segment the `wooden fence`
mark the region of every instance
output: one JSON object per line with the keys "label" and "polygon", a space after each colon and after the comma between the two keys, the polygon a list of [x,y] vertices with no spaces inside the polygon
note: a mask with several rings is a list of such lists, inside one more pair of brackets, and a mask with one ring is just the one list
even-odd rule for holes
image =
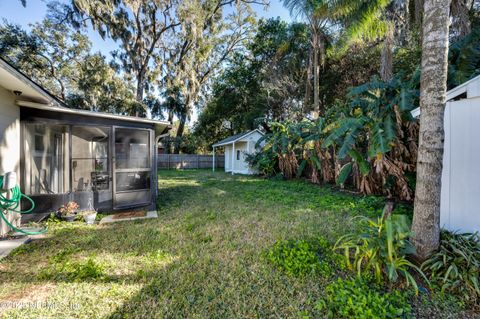
{"label": "wooden fence", "polygon": [[[157,165],[158,169],[201,169],[212,168],[213,164],[213,159],[212,155],[181,154],[157,154]],[[224,155],[215,155],[215,168],[224,168]]]}

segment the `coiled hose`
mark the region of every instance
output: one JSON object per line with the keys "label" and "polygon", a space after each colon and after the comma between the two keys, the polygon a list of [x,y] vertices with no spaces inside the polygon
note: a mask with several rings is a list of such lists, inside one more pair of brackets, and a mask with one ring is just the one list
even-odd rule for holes
{"label": "coiled hose", "polygon": [[[9,190],[11,194],[10,198],[7,198],[0,190],[0,210],[4,211],[0,213],[2,219],[9,227],[15,231],[22,233],[26,235],[36,235],[41,234],[47,231],[47,228],[44,228],[38,231],[27,231],[16,227],[11,224],[8,220],[6,215],[8,211],[14,212],[22,214],[28,214],[32,212],[35,208],[35,204],[33,200],[29,197],[23,194],[20,189],[18,185],[16,185]],[[23,197],[31,203],[31,207],[27,210],[23,211],[19,209],[20,203]],[[0,176],[0,188],[3,183],[4,176]]]}

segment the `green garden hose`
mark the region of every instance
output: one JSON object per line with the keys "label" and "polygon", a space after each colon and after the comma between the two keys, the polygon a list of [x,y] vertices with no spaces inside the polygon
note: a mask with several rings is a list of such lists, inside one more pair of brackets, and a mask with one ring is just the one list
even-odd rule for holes
{"label": "green garden hose", "polygon": [[[4,211],[0,213],[0,215],[3,220],[9,227],[15,231],[28,235],[34,235],[41,234],[47,231],[47,227],[39,231],[27,231],[16,227],[11,224],[6,217],[6,213],[9,211],[18,213],[23,214],[27,214],[32,212],[35,208],[35,204],[33,200],[29,197],[23,194],[20,189],[18,184],[9,190],[11,194],[10,198],[4,197],[4,193],[0,192],[0,210]],[[20,203],[23,197],[31,203],[31,207],[27,210],[23,211],[19,209]],[[4,176],[0,176],[0,188],[3,183]]]}

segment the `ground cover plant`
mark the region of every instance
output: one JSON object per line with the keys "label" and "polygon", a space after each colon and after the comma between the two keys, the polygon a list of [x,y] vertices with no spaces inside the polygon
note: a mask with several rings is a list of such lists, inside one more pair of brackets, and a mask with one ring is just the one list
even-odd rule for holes
{"label": "ground cover plant", "polygon": [[316,308],[324,313],[327,318],[348,318],[369,319],[392,318],[412,318],[411,307],[408,303],[407,295],[398,291],[389,292],[376,285],[361,278],[345,280],[340,279],[327,285],[325,289],[325,296],[317,302]]}
{"label": "ground cover plant", "polygon": [[[259,318],[273,317],[277,318],[324,317],[327,311],[317,305],[335,285],[338,275],[348,282],[353,275],[330,262],[331,274],[319,272],[302,276],[290,275],[265,257],[266,252],[287,243],[309,242],[316,252],[314,241],[322,237],[325,241],[322,245],[333,245],[340,236],[359,229],[356,219],[351,217],[361,214],[381,215],[382,199],[377,197],[363,197],[339,192],[330,187],[321,187],[301,180],[285,181],[246,176],[232,176],[227,173],[202,171],[160,171],[159,176],[158,219],[90,226],[78,221],[72,223],[52,222],[46,238],[21,247],[0,262],[0,292],[1,316],[5,318],[189,318]],[[355,286],[345,283],[343,291],[356,291],[355,300],[370,300],[366,303],[389,309],[385,302],[407,310],[409,304],[412,316],[419,318],[474,318],[474,314],[466,313],[455,299],[438,299],[435,294],[406,294],[401,297],[380,297],[370,291],[375,286]],[[347,295],[329,294],[332,303]],[[29,307],[27,303],[47,304],[51,307]]]}
{"label": "ground cover plant", "polygon": [[439,286],[442,291],[460,295],[464,301],[471,305],[478,306],[480,294],[479,282],[480,274],[480,239],[477,233],[472,234],[470,233],[464,234],[442,231],[439,250],[423,263],[422,268],[430,273],[433,281]]}
{"label": "ground cover plant", "polygon": [[268,261],[286,273],[293,276],[300,276],[320,274],[323,277],[329,277],[333,275],[337,269],[342,269],[344,264],[341,256],[337,254],[333,251],[331,246],[326,239],[321,237],[314,240],[291,240],[279,241],[270,249],[266,255]]}

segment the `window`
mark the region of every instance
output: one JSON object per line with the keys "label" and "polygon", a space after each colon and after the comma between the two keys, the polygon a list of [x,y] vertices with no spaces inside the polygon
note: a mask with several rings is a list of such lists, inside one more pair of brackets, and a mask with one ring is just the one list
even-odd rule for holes
{"label": "window", "polygon": [[240,160],[240,150],[235,151],[237,152],[236,155],[236,160]]}
{"label": "window", "polygon": [[77,192],[82,191],[91,191],[106,190],[110,189],[110,174],[108,156],[110,131],[107,127],[87,126],[72,126],[72,184],[73,190]]}
{"label": "window", "polygon": [[68,127],[63,125],[41,124],[25,124],[25,140],[24,144],[25,164],[25,192],[30,195],[45,194],[56,194],[69,192],[69,177],[68,173],[69,169],[68,154]]}

